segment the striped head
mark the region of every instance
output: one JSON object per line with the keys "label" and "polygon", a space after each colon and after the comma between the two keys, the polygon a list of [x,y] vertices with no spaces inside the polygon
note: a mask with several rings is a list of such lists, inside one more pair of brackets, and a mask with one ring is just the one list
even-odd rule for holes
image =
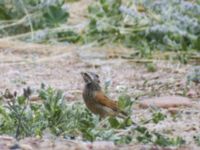
{"label": "striped head", "polygon": [[85,84],[95,83],[99,84],[100,82],[99,77],[96,73],[92,72],[81,72],[81,74],[85,82]]}

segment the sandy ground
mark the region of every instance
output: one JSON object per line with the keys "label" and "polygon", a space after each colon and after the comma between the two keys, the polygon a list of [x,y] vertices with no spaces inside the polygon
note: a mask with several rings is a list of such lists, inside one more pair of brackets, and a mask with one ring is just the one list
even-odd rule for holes
{"label": "sandy ground", "polygon": [[[149,72],[146,67],[145,63],[138,63],[134,60],[124,59],[120,57],[123,55],[129,55],[132,51],[119,46],[93,47],[89,45],[82,46],[76,45],[45,45],[25,43],[16,41],[12,41],[1,39],[0,42],[0,92],[3,92],[7,88],[13,91],[15,90],[19,92],[25,87],[29,86],[34,89],[38,89],[41,83],[63,90],[67,101],[82,101],[81,93],[83,86],[83,81],[80,75],[80,71],[94,71],[100,75],[102,88],[106,82],[110,82],[110,86],[108,88],[108,94],[111,98],[116,99],[121,94],[120,91],[126,89],[128,94],[134,99],[137,98],[140,100],[156,96],[169,95],[180,95],[189,96],[195,105],[199,105],[200,97],[200,86],[192,84],[188,88],[186,81],[188,70],[192,68],[193,64],[183,65],[178,62],[159,60],[153,60],[153,62],[157,68],[157,72]],[[148,124],[147,127],[161,132],[170,131],[174,134],[171,135],[178,135],[186,139],[188,145],[195,145],[192,136],[199,134],[200,132],[200,127],[199,123],[200,119],[200,115],[199,108],[193,107],[189,108],[178,108],[181,115],[180,119],[174,121],[170,117],[158,124]],[[70,11],[73,12],[69,22],[71,24],[77,24],[85,19],[84,15],[87,7],[91,0],[71,4]],[[132,111],[136,120],[141,116],[147,119],[151,111],[148,109],[136,109]],[[167,114],[170,114],[166,110],[162,110]]]}
{"label": "sandy ground", "polygon": [[[161,61],[155,60],[154,62],[157,67],[157,71],[152,73],[148,71],[146,65],[143,63],[136,63],[132,60],[123,59],[119,56],[130,54],[130,50],[118,47],[104,47],[98,48],[88,46],[66,45],[44,45],[32,44],[20,42],[16,42],[4,40],[0,40],[0,68],[1,72],[0,77],[0,91],[2,92],[7,88],[13,91],[15,90],[19,92],[25,87],[29,86],[33,89],[38,89],[41,83],[63,90],[67,101],[82,101],[81,93],[83,86],[83,81],[80,75],[80,71],[94,71],[100,75],[102,88],[106,81],[111,83],[108,89],[108,96],[115,99],[120,95],[122,90],[126,89],[128,94],[131,95],[132,99],[138,98],[140,100],[156,96],[169,95],[182,95],[186,96],[192,90],[191,100],[194,105],[199,105],[199,87],[193,84],[189,87],[187,86],[186,81],[187,74],[192,65],[183,65],[178,62]],[[151,130],[162,132],[170,131],[170,135],[179,136],[187,140],[187,144],[194,145],[193,136],[197,135],[200,131],[200,127],[199,123],[200,117],[199,107],[193,107],[189,108],[179,108],[178,110],[181,116],[178,120],[174,121],[167,110],[163,109],[162,111],[170,117],[157,124],[150,123],[146,126]],[[137,109],[133,109],[133,119],[136,120],[142,118],[140,117],[147,118],[151,115],[150,109]]]}

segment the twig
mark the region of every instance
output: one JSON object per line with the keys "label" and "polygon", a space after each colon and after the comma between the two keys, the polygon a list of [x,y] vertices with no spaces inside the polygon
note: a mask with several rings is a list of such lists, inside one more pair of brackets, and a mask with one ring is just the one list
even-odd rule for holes
{"label": "twig", "polygon": [[0,30],[2,30],[6,28],[8,28],[19,25],[26,21],[27,16],[26,16],[22,18],[16,22],[12,23],[13,24],[4,25],[0,26]]}
{"label": "twig", "polygon": [[[56,28],[52,28],[48,30],[47,29],[43,29],[35,31],[34,34],[40,33],[41,32],[48,31],[48,35],[54,34],[60,32],[64,32],[70,30],[76,30],[76,32],[79,28],[79,25],[73,26],[68,26],[64,24],[61,26]],[[29,37],[32,33],[28,32],[29,33],[18,34],[20,35],[11,36],[4,39],[8,40],[15,40]]]}
{"label": "twig", "polygon": [[102,128],[108,120],[108,118],[105,118],[105,119],[101,121],[98,125],[99,128]]}
{"label": "twig", "polygon": [[[127,61],[130,61],[128,62],[141,63],[153,63],[155,61],[151,59],[132,59]],[[122,57],[122,58],[126,59],[123,57]]]}
{"label": "twig", "polygon": [[23,2],[23,0],[20,0],[20,2],[22,5],[24,9],[24,11],[28,19],[31,31],[31,36],[33,40],[34,37],[34,33],[33,35],[34,32],[32,23],[29,13],[26,8]]}
{"label": "twig", "polygon": [[11,23],[16,22],[15,18],[14,20],[0,20],[0,24],[10,24]]}

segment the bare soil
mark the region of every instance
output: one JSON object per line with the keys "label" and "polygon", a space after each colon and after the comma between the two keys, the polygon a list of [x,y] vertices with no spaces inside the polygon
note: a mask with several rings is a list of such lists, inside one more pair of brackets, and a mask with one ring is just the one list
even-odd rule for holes
{"label": "bare soil", "polygon": [[[151,123],[146,126],[151,130],[156,130],[164,133],[166,132],[170,132],[172,136],[180,136],[187,140],[186,144],[190,146],[194,149],[196,148],[194,143],[193,136],[200,134],[200,112],[198,107],[200,100],[200,86],[195,84],[187,85],[186,80],[187,74],[189,69],[192,68],[192,64],[184,65],[178,62],[162,60],[152,60],[157,68],[157,72],[149,72],[146,66],[146,63],[137,63],[137,61],[130,59],[123,59],[121,55],[128,55],[134,51],[119,46],[92,47],[89,45],[47,45],[26,43],[17,41],[11,41],[4,39],[0,39],[0,90],[2,93],[6,89],[14,90],[20,92],[25,87],[29,86],[34,89],[38,89],[41,83],[63,90],[67,101],[82,101],[81,93],[83,86],[83,82],[79,72],[84,71],[94,71],[100,75],[102,87],[104,87],[105,82],[109,80],[110,84],[108,91],[109,97],[116,99],[125,88],[128,94],[134,99],[138,99],[139,100],[162,95],[181,95],[189,97],[194,105],[191,107],[178,108],[178,113],[181,117],[174,121],[171,116],[160,123],[156,124]],[[86,1],[81,1],[71,4],[70,11],[73,12],[69,22],[72,24],[80,23],[79,20],[86,20],[84,15],[88,4],[91,3],[91,0]],[[142,118],[148,118],[151,113],[151,109],[141,109],[136,106],[133,110],[133,119],[137,121]],[[169,116],[172,114],[166,109],[161,110]],[[128,147],[124,145],[123,149],[128,148]],[[78,144],[75,141],[74,145]],[[138,149],[142,147],[139,145]],[[52,144],[48,147],[51,148]]]}
{"label": "bare soil", "polygon": [[[125,88],[130,96],[131,95],[132,99],[138,98],[138,101],[152,97],[164,95],[182,95],[186,96],[192,90],[194,94],[190,95],[194,107],[181,107],[176,110],[181,117],[175,121],[172,118],[170,112],[166,109],[161,110],[170,117],[157,124],[150,123],[146,126],[151,130],[155,130],[163,133],[168,132],[173,136],[180,136],[187,139],[187,144],[195,146],[193,136],[197,135],[200,131],[200,127],[199,123],[200,119],[200,114],[198,105],[200,99],[199,86],[194,84],[188,86],[186,83],[186,78],[188,71],[193,65],[183,65],[178,62],[163,61],[153,60],[158,70],[155,72],[149,72],[145,64],[143,63],[137,63],[133,60],[122,59],[120,55],[126,55],[131,52],[130,50],[113,46],[102,47],[100,48],[96,47],[73,45],[43,45],[26,43],[14,41],[0,40],[0,68],[1,72],[0,79],[0,91],[3,92],[7,88],[13,91],[15,90],[19,92],[25,87],[29,86],[34,89],[38,89],[41,83],[63,90],[67,101],[82,101],[81,93],[83,86],[83,81],[80,75],[80,71],[94,71],[100,75],[102,88],[106,81],[110,81],[110,85],[108,89],[108,95],[115,100]],[[133,110],[133,118],[136,122],[141,119],[141,117],[148,119],[151,115],[151,109],[139,109],[136,104]]]}

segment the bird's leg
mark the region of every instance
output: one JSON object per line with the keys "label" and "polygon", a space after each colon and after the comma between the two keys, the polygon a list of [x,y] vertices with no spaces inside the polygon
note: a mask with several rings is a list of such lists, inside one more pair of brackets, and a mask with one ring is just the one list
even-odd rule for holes
{"label": "bird's leg", "polygon": [[98,126],[101,128],[104,127],[105,129],[106,125],[105,122],[109,119],[107,118],[100,117],[100,122]]}

